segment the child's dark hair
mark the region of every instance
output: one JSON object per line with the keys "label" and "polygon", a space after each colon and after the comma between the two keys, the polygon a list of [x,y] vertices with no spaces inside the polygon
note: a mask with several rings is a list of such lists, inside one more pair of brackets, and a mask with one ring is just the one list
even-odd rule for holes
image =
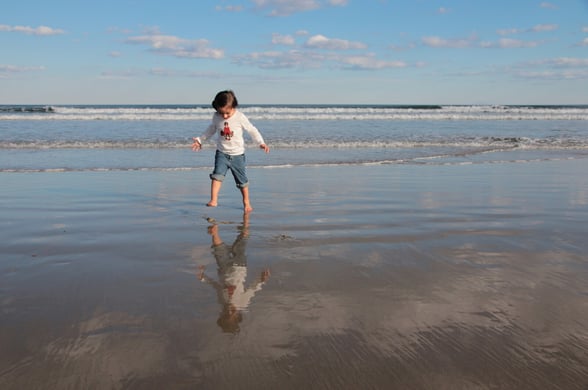
{"label": "child's dark hair", "polygon": [[229,105],[233,108],[237,108],[238,104],[237,98],[232,90],[227,90],[218,92],[213,101],[212,105],[215,110],[225,107]]}

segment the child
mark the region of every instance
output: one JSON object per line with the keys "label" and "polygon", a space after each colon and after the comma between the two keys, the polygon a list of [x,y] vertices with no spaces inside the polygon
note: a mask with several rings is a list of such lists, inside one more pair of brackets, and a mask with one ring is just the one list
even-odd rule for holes
{"label": "child", "polygon": [[217,137],[216,144],[215,164],[214,171],[210,174],[211,182],[211,198],[207,205],[215,208],[218,204],[218,195],[227,171],[230,170],[237,186],[240,190],[242,195],[244,210],[247,213],[253,210],[249,198],[248,181],[245,168],[245,146],[243,134],[244,129],[267,154],[270,150],[257,128],[253,126],[244,114],[237,110],[238,102],[234,93],[230,90],[218,92],[212,104],[216,112],[212,117],[212,122],[201,136],[193,138],[192,150],[196,151],[200,150],[204,141],[216,133]]}

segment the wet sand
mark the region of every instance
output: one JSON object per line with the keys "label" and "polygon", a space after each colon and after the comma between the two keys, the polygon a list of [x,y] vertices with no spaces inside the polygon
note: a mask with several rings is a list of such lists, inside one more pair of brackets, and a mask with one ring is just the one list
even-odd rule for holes
{"label": "wet sand", "polygon": [[205,208],[209,191],[208,171],[3,174],[0,198],[2,206],[0,254],[0,389],[443,389],[587,389],[588,383],[588,181],[586,160],[451,166],[406,166],[402,165],[250,169],[253,212],[244,221],[238,192],[230,180],[222,188],[219,208]]}

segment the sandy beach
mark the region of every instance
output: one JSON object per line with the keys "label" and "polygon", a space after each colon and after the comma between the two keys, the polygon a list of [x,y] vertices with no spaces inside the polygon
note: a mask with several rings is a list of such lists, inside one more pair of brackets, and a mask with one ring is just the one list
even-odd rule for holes
{"label": "sandy beach", "polygon": [[[454,165],[384,165],[263,168],[250,169],[252,203],[255,210],[244,221],[239,195],[230,178],[222,189],[219,208],[205,208],[209,192],[208,170],[3,173],[0,197],[2,206],[0,254],[0,389],[567,389],[588,388],[588,180],[586,159],[556,161]],[[237,259],[231,271],[219,266],[219,255]],[[236,293],[225,285],[238,274],[243,291]],[[231,307],[224,299],[238,293],[242,300]]]}

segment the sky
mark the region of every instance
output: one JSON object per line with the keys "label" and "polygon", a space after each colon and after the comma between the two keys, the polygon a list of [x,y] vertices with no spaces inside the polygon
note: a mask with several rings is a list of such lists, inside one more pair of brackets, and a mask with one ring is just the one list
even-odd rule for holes
{"label": "sky", "polygon": [[506,0],[484,1],[462,0],[169,0],[110,0],[90,1],[68,0],[20,0],[3,3],[0,15],[0,104],[208,104],[219,90],[233,89],[242,104],[588,104],[588,0]]}

